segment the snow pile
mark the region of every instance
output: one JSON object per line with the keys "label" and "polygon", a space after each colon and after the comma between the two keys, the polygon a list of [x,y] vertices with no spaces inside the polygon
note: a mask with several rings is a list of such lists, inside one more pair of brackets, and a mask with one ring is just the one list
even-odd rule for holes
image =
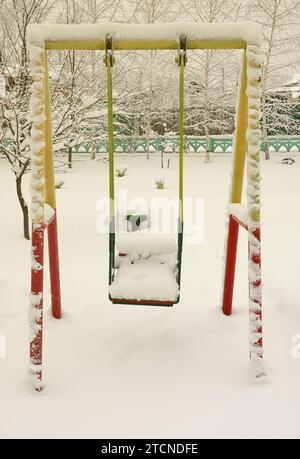
{"label": "snow pile", "polygon": [[32,248],[31,251],[31,269],[36,272],[42,270],[43,268],[43,267],[37,259],[34,252],[34,248]]}
{"label": "snow pile", "polygon": [[120,165],[116,167],[116,175],[119,177],[124,177],[126,175],[127,171],[128,170],[126,166],[122,165]]}
{"label": "snow pile", "polygon": [[[42,322],[43,318],[43,311],[42,307],[43,303],[43,293],[37,294],[31,294],[30,301],[30,305],[28,313],[29,326],[30,334],[30,352],[31,356],[36,356],[38,355],[41,344]],[[31,357],[29,364],[29,374],[32,386],[36,390],[40,391],[42,388],[42,366],[40,361],[33,357]]]}
{"label": "snow pile", "polygon": [[117,261],[118,271],[115,279],[110,288],[110,293],[113,298],[118,299],[142,300],[153,301],[176,301],[179,294],[178,285],[176,280],[177,258],[177,247],[176,238],[163,235],[152,235],[145,233],[134,234],[129,233],[117,235],[117,248],[120,254]]}
{"label": "snow pile", "polygon": [[229,207],[229,215],[231,215],[245,225],[248,226],[248,208],[241,204],[230,204]]}
{"label": "snow pile", "polygon": [[138,234],[134,233],[118,234],[116,243],[117,249],[120,254],[131,255],[135,255],[139,257],[146,258],[152,255],[173,254],[177,253],[177,242],[175,238],[171,236],[165,235],[154,235],[142,232]]}
{"label": "snow pile", "polygon": [[165,179],[163,177],[159,177],[155,179],[156,189],[161,189],[159,190],[165,189]]}
{"label": "snow pile", "polygon": [[259,122],[261,114],[260,111],[260,85],[259,81],[261,76],[261,60],[260,47],[252,46],[247,48],[248,70],[248,84],[249,112],[247,137],[248,143],[248,189],[247,189],[248,201],[249,252],[250,256],[249,266],[250,288],[250,342],[251,360],[254,374],[258,377],[264,375],[262,336],[262,292],[261,269],[260,217],[260,141],[261,135]]}
{"label": "snow pile", "polygon": [[126,256],[121,264],[116,277],[110,288],[110,293],[113,299],[121,299],[155,301],[176,301],[179,294],[178,286],[176,279],[174,267],[174,262],[176,265],[176,257],[174,256],[170,263],[162,263],[159,258],[151,257],[133,262]]}
{"label": "snow pile", "polygon": [[44,211],[44,221],[45,225],[49,224],[55,215],[55,211],[52,207],[47,204],[45,204]]}
{"label": "snow pile", "polygon": [[33,46],[30,51],[31,55],[31,71],[33,80],[32,89],[32,94],[30,108],[30,112],[33,123],[31,133],[31,157],[32,167],[31,190],[32,201],[31,212],[33,223],[39,225],[44,223],[44,193],[45,175],[44,166],[45,144],[45,88],[44,84],[45,78],[45,52],[43,48]]}
{"label": "snow pile", "polygon": [[42,365],[33,364],[29,363],[28,369],[30,380],[32,385],[35,390],[40,391],[41,389],[41,379],[42,369]]}
{"label": "snow pile", "polygon": [[245,42],[251,45],[260,45],[262,39],[260,26],[249,22],[239,23],[211,24],[195,23],[184,23],[180,22],[165,24],[128,24],[108,23],[70,25],[60,24],[34,24],[29,26],[29,40],[32,45],[43,46],[45,42],[59,42],[63,41],[76,42],[87,42],[92,41],[97,42],[99,48],[104,47],[104,43],[107,35],[111,35],[114,41],[126,41],[130,40],[137,41],[148,40],[157,41],[161,40],[177,42],[182,34],[187,36],[188,41],[216,41],[227,42],[240,41]]}
{"label": "snow pile", "polygon": [[44,294],[40,293],[36,295],[31,294],[30,301],[30,306],[28,314],[28,318],[30,327],[30,341],[33,341],[37,335],[38,335],[41,330],[41,328],[42,310],[37,308],[41,303],[43,299],[43,295]]}

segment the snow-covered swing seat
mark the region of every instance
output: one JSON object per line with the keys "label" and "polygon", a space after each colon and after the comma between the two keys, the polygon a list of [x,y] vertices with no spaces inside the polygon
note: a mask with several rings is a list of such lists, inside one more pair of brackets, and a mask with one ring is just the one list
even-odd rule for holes
{"label": "snow-covered swing seat", "polygon": [[177,275],[178,271],[177,266],[178,262],[177,257],[177,242],[175,237],[162,235],[155,235],[139,233],[117,234],[116,246],[118,253],[116,260],[116,266],[117,273],[112,282],[110,288],[110,295],[113,303],[118,304],[122,303],[164,306],[172,306],[179,301],[179,287],[177,279]]}
{"label": "snow-covered swing seat", "polygon": [[178,56],[176,61],[180,69],[179,88],[180,97],[179,116],[179,211],[177,239],[163,235],[142,234],[131,233],[115,236],[115,206],[114,199],[115,195],[114,182],[115,172],[114,168],[113,115],[113,104],[112,69],[114,64],[113,49],[113,43],[111,37],[106,37],[106,51],[105,62],[107,67],[108,105],[108,134],[109,156],[110,208],[109,267],[109,298],[115,304],[129,304],[163,306],[172,306],[179,302],[180,294],[183,229],[183,164],[184,142],[184,72],[186,61],[187,42],[186,37],[182,35],[179,40]]}

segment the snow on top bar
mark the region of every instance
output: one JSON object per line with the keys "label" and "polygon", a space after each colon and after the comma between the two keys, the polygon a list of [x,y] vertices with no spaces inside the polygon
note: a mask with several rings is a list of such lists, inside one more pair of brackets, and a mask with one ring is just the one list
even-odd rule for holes
{"label": "snow on top bar", "polygon": [[197,23],[179,23],[159,24],[127,24],[109,23],[87,24],[74,25],[68,24],[32,24],[29,29],[28,37],[31,45],[42,46],[46,43],[67,42],[73,45],[90,42],[96,42],[97,46],[104,45],[105,39],[107,35],[111,35],[117,48],[119,43],[124,42],[138,45],[138,42],[147,42],[150,48],[152,42],[178,42],[180,36],[185,34],[191,45],[201,42],[218,42],[225,47],[233,43],[240,44],[240,48],[244,42],[250,45],[261,45],[261,31],[259,26],[250,22],[236,23],[211,24]]}

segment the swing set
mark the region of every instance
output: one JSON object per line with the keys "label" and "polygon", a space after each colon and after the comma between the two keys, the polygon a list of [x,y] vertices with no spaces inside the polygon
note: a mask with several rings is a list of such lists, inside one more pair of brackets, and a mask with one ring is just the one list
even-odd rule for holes
{"label": "swing set", "polygon": [[[107,70],[109,171],[109,272],[110,300],[115,304],[171,306],[180,302],[181,272],[183,245],[183,178],[184,156],[184,81],[188,50],[219,49],[243,49],[243,57],[237,115],[233,170],[229,212],[229,226],[223,300],[223,313],[231,316],[232,308],[239,225],[244,227],[249,235],[250,335],[250,355],[255,362],[261,364],[263,356],[262,329],[260,216],[260,171],[259,87],[261,68],[259,58],[260,34],[253,24],[236,25],[186,24],[143,25],[137,33],[134,25],[115,24],[75,25],[31,25],[29,34],[33,83],[31,111],[33,121],[32,134],[32,258],[31,281],[31,315],[30,370],[36,390],[40,391],[42,387],[43,296],[44,246],[44,232],[48,231],[48,239],[52,308],[52,314],[57,320],[62,318],[59,264],[58,238],[52,136],[50,93],[47,56],[48,50],[105,50],[104,62]],[[175,254],[176,262],[172,274],[178,293],[174,298],[144,298],[137,295],[115,296],[113,287],[126,267],[115,264],[117,249],[115,215],[113,97],[113,71],[115,60],[114,52],[125,50],[177,50],[177,62],[179,71],[179,209],[177,246]],[[241,204],[246,156],[248,160],[248,205],[245,209]],[[52,210],[51,218],[45,219],[45,205]],[[119,254],[125,259],[127,254]],[[259,369],[258,376],[263,373]]]}

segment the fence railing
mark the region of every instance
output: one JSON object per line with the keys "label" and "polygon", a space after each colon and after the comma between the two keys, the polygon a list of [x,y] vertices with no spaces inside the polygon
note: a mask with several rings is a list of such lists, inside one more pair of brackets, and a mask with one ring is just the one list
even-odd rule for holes
{"label": "fence railing", "polygon": [[[121,137],[114,138],[115,153],[136,153],[157,152],[174,153],[178,152],[179,146],[178,137],[159,137],[147,139],[145,138]],[[294,152],[300,152],[300,136],[271,136],[268,140],[270,151],[277,152],[285,152],[289,153]],[[209,151],[213,153],[228,153],[232,152],[233,144],[233,136],[211,136],[209,142]],[[107,140],[99,140],[95,142],[86,141],[71,148],[73,153],[87,154],[98,153],[107,153]],[[185,151],[192,153],[201,153],[205,151],[207,146],[207,140],[203,137],[199,137],[187,136],[185,140]],[[12,140],[5,139],[1,142],[8,148],[12,145]],[[263,140],[261,143],[261,151],[266,150]]]}
{"label": "fence railing", "polygon": [[[144,138],[133,138],[127,137],[125,138],[116,138],[114,142],[116,153],[141,153],[161,151],[168,153],[174,153],[178,152],[179,144],[177,137],[162,137],[152,138],[148,140]],[[268,141],[271,152],[300,152],[300,137],[295,136],[291,137],[287,136],[281,137],[269,137]],[[228,153],[232,152],[233,144],[233,136],[211,136],[209,143],[209,151],[213,153]],[[107,142],[104,140],[93,142],[86,142],[73,148],[74,153],[107,153]],[[207,144],[206,138],[202,137],[187,137],[185,141],[185,151],[192,153],[200,153],[205,152]],[[261,144],[261,151],[265,150],[264,141]]]}

